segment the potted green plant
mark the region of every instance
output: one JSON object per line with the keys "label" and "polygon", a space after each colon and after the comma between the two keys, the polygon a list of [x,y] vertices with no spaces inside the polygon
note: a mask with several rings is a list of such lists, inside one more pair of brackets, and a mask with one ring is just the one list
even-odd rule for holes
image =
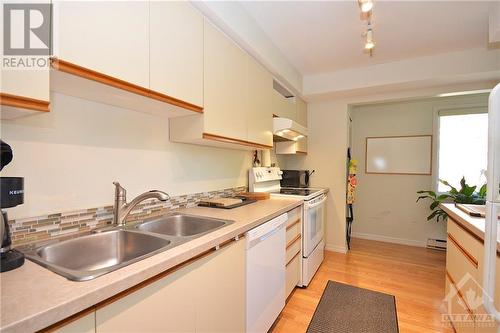
{"label": "potted green plant", "polygon": [[471,186],[466,183],[465,177],[463,177],[460,182],[460,190],[454,187],[444,180],[438,180],[443,184],[449,187],[451,189],[444,193],[437,193],[433,191],[426,190],[418,191],[419,196],[416,201],[417,202],[422,199],[430,199],[431,203],[429,207],[432,212],[426,219],[429,221],[435,218],[438,223],[441,220],[445,221],[449,215],[438,206],[442,203],[449,202],[464,204],[471,204],[484,205],[486,200],[487,185],[485,184],[480,187],[476,192],[477,186]]}

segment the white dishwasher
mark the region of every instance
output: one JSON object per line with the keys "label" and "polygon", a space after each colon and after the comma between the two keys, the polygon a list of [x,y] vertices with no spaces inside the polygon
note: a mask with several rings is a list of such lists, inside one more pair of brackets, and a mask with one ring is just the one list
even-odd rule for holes
{"label": "white dishwasher", "polygon": [[285,266],[286,244],[286,232],[285,227],[288,217],[287,212],[251,230],[246,233],[247,282],[246,295],[247,300],[246,319],[246,333],[264,333],[268,331],[284,307],[285,303]]}

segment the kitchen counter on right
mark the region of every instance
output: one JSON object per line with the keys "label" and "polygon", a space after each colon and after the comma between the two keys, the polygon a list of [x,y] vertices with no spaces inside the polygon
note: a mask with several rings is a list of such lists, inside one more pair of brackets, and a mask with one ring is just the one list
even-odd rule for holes
{"label": "kitchen counter on right", "polygon": [[[473,217],[469,215],[455,206],[456,204],[448,203],[446,204],[442,204],[441,207],[449,216],[455,222],[461,227],[475,238],[484,243],[485,218],[479,217]],[[500,255],[500,219],[499,222],[497,240],[497,255]]]}

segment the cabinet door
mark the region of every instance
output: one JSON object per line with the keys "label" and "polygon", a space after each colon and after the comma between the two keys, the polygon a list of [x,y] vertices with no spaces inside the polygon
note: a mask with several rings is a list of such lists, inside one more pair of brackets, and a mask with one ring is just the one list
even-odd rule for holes
{"label": "cabinet door", "polygon": [[186,1],[152,1],[150,5],[150,60],[151,64],[150,79],[150,89],[199,106],[203,106],[203,16]]}
{"label": "cabinet door", "polygon": [[[8,70],[7,67],[1,69],[0,82],[0,92],[12,95],[44,101],[49,101],[50,97],[49,92],[49,68],[36,70],[26,67],[19,66],[12,70]],[[0,10],[0,17],[4,18],[4,8],[3,1]],[[22,30],[15,29],[12,33],[15,35],[22,34]],[[4,46],[2,41],[0,48],[3,54]],[[44,3],[49,3],[49,1],[38,1]],[[5,61],[8,60],[9,56],[5,56]],[[30,58],[33,56],[28,56],[26,57]],[[48,55],[43,57],[48,57]]]}
{"label": "cabinet door", "polygon": [[297,153],[307,153],[307,137],[305,137],[297,140],[296,145],[296,149]]}
{"label": "cabinet door", "polygon": [[446,306],[446,312],[449,317],[449,319],[453,324],[456,333],[475,333],[475,326],[474,315],[472,311],[464,304],[465,302],[461,295],[447,276],[446,279],[445,291],[447,299]]}
{"label": "cabinet door", "polygon": [[200,267],[197,273],[198,279],[196,286],[196,305],[197,309],[196,324],[196,332],[245,332],[245,280],[246,269],[245,256],[245,240],[242,239],[227,246],[200,260]]}
{"label": "cabinet door", "polygon": [[145,1],[56,1],[53,6],[54,14],[54,30],[53,34],[54,42],[54,55],[61,59],[143,87],[149,87],[149,2]]}
{"label": "cabinet door", "polygon": [[110,304],[96,310],[96,332],[196,332],[196,324],[195,288],[199,282],[196,277],[197,262],[177,270],[163,278],[132,293]]}
{"label": "cabinet door", "polygon": [[296,121],[296,109],[295,104],[293,98],[286,98],[277,91],[273,90],[273,114],[275,114],[279,117],[291,119]]}
{"label": "cabinet door", "polygon": [[271,74],[251,57],[248,57],[247,76],[247,94],[246,98],[248,129],[248,141],[265,145],[272,147],[273,143],[272,129],[273,99],[273,82]]}
{"label": "cabinet door", "polygon": [[95,328],[95,312],[92,312],[76,320],[71,322],[64,326],[60,328],[55,330],[55,332],[60,333],[95,333],[96,329]]}
{"label": "cabinet door", "polygon": [[[482,305],[475,311],[476,315],[476,333],[497,333],[500,327],[499,323],[494,321],[491,317],[487,316],[487,312]],[[497,253],[496,266],[496,285],[494,298],[495,300],[495,305],[497,309],[500,309],[500,257]],[[478,282],[482,284],[483,280],[484,262],[482,256],[481,257],[479,268],[480,278]],[[483,292],[483,288],[478,288],[478,293],[477,297],[482,297]]]}
{"label": "cabinet door", "polygon": [[30,98],[43,101],[49,101],[50,98],[49,93],[49,69],[45,70],[2,70],[1,85],[1,92],[4,93],[17,96]]}
{"label": "cabinet door", "polygon": [[205,19],[204,38],[204,132],[235,139],[247,140],[247,120],[245,100],[245,81],[247,61],[247,55],[240,48],[209,22]]}
{"label": "cabinet door", "polygon": [[296,97],[296,107],[297,117],[296,122],[305,127],[307,127],[307,104],[305,101],[298,97]]}

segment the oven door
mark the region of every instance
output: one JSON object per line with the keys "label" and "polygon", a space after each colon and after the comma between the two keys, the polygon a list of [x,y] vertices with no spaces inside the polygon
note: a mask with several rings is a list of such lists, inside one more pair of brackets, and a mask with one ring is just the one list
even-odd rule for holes
{"label": "oven door", "polygon": [[304,228],[303,237],[303,256],[308,257],[324,237],[325,204],[327,198],[326,194],[323,194],[304,203],[304,219],[303,224]]}

